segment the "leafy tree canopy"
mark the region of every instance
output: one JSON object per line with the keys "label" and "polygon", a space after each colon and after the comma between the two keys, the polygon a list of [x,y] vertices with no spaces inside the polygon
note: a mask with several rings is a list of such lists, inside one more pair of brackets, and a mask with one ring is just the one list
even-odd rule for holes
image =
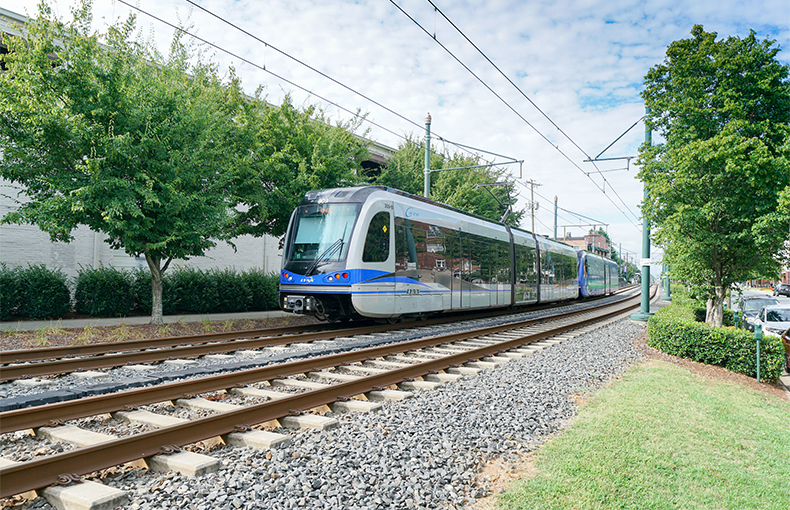
{"label": "leafy tree canopy", "polygon": [[732,283],[758,276],[775,277],[782,262],[777,254],[788,237],[790,210],[783,198],[790,183],[790,84],[787,66],[775,60],[779,49],[769,40],[759,41],[752,30],[746,38],[730,37],[716,41],[717,33],[707,33],[698,24],[691,32],[692,37],[671,43],[663,62],[647,72],[642,96],[650,110],[647,119],[648,125],[659,133],[664,141],[654,146],[643,146],[640,151],[640,178],[650,191],[642,206],[643,213],[653,226],[653,238],[663,249],[673,277],[683,280],[708,298],[708,321],[720,325],[724,296]]}
{"label": "leafy tree canopy", "polygon": [[[431,199],[498,222],[509,204],[512,210],[503,222],[513,226],[517,225],[523,216],[523,211],[512,211],[517,199],[512,180],[507,185],[484,188],[475,186],[484,183],[504,182],[507,177],[505,170],[493,167],[465,168],[482,164],[479,158],[458,153],[450,154],[437,153],[432,148],[430,158],[430,168],[434,170],[458,168],[464,168],[460,170],[450,170],[431,173]],[[417,195],[423,195],[424,189],[425,147],[424,142],[408,136],[378,176],[371,176],[372,183],[399,189]]]}
{"label": "leafy tree canopy", "polygon": [[280,235],[297,200],[308,190],[352,178],[366,147],[343,128],[326,126],[323,116],[313,108],[297,109],[287,100],[280,108],[267,105],[259,89],[253,97],[246,96],[232,68],[223,78],[215,65],[201,59],[199,49],[185,43],[177,31],[167,56],[159,54],[154,43],[135,36],[135,16],[112,24],[105,35],[91,33],[91,2],[82,0],[68,24],[54,18],[48,4],[40,4],[38,18],[26,26],[26,36],[3,39],[10,52],[2,57],[5,70],[0,75],[0,176],[19,185],[23,197],[18,208],[1,219],[4,223],[35,223],[55,241],[71,241],[73,229],[82,224],[107,235],[107,243],[134,256],[144,255],[152,273],[154,305],[153,322],[161,322],[161,275],[172,260],[202,255],[219,241],[244,233]]}

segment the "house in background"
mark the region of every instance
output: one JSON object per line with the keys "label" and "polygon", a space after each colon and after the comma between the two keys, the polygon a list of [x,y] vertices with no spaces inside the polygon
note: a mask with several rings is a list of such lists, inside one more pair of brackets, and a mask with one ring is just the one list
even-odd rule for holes
{"label": "house in background", "polygon": [[611,248],[606,238],[601,234],[596,232],[587,234],[581,237],[574,237],[566,234],[564,238],[558,239],[558,241],[577,248],[609,258],[611,255]]}

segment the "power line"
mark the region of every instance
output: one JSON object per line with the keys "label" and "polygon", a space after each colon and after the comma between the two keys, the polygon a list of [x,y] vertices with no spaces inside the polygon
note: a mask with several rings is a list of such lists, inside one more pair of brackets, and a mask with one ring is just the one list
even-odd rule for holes
{"label": "power line", "polygon": [[[441,16],[478,51],[524,98],[531,104],[567,139],[588,158],[598,172],[604,182],[602,191],[605,195],[605,184],[609,183],[610,188],[632,216],[638,220],[636,216],[630,209],[606,178],[598,167],[588,154],[544,112],[497,66],[483,51],[468,38],[465,33],[456,26],[431,0],[427,0]],[[585,172],[588,178],[590,174]]]}
{"label": "power line", "polygon": [[[605,193],[605,188],[600,187],[593,179],[566,154],[533,125],[528,121],[512,106],[498,94],[483,80],[475,73],[454,54],[432,34],[402,8],[393,0],[389,1],[427,35],[431,38],[454,59],[468,72],[474,77],[486,88],[524,122],[530,127],[542,138],[553,147],[576,168],[587,176],[590,180],[625,217],[639,230],[639,226],[628,218],[628,215]],[[628,210],[628,208],[610,184],[610,187],[615,193]],[[441,13],[443,17],[448,18],[431,3],[437,11]],[[460,32],[454,24],[453,26]],[[631,215],[636,217],[631,211]],[[607,182],[604,176],[604,182]],[[561,132],[560,128],[556,128]],[[466,36],[461,32],[462,35]],[[476,49],[480,50],[475,46]]]}
{"label": "power line", "polygon": [[[585,219],[594,222],[598,224],[605,224],[605,222],[600,221],[573,211],[557,206],[558,209],[566,212],[575,216],[580,219]],[[549,201],[549,199],[542,195],[537,192],[534,193],[545,200]]]}
{"label": "power line", "polygon": [[[434,4],[432,0],[427,0],[428,3],[470,44],[522,95],[539,112],[567,139],[592,162],[605,184],[609,182],[607,180],[590,156],[544,112],[540,109],[534,101],[530,98],[473,42],[467,36],[463,31],[459,28]],[[620,200],[629,212],[638,220],[638,219],[628,207],[610,183],[609,184],[610,188]]]}
{"label": "power line", "polygon": [[[267,73],[278,79],[311,95],[361,120],[379,128],[399,138],[408,141],[407,137],[369,119],[365,115],[361,115],[294,82],[256,63],[218,45],[200,37],[180,27],[123,0],[119,0],[119,2],[137,11],[203,43]],[[375,101],[326,75],[306,64],[274,47],[228,22],[228,24],[288,57],[349,90],[381,107],[387,111],[412,124],[419,128],[422,126]],[[437,137],[450,144],[459,146],[463,150],[477,157],[481,157],[471,151],[467,150],[460,144],[447,140],[436,135]],[[213,15],[214,14],[199,6],[203,10]],[[484,157],[479,159],[488,162]]]}
{"label": "power line", "polygon": [[361,120],[369,123],[400,138],[407,139],[406,137],[387,128],[369,119],[365,116],[350,110],[330,100],[275,73],[270,70],[220,46],[204,39],[180,27],[158,17],[136,6],[132,5],[124,0],[117,0],[121,3],[170,27],[203,43],[267,73],[282,81],[291,85],[315,97],[344,111]]}
{"label": "power line", "polygon": [[[422,129],[425,127],[353,88],[348,86],[323,72],[265,41],[255,35],[191,0],[184,0],[191,5],[212,16],[242,33],[250,37],[286,57],[340,86],[418,128]],[[458,147],[488,163],[490,162],[474,152],[485,152],[496,156],[500,155],[487,151],[463,145],[446,139],[435,133],[435,137],[445,142]],[[386,131],[394,134],[390,129],[382,128]],[[395,135],[405,139],[407,138],[402,135]],[[350,112],[346,108],[339,107],[345,111]],[[292,83],[286,80],[290,85]],[[378,124],[372,124],[380,127]],[[127,5],[126,2],[121,2]]]}

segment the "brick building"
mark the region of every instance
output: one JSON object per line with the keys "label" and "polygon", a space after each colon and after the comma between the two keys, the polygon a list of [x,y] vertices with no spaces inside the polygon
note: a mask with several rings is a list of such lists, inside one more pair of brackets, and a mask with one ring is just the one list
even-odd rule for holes
{"label": "brick building", "polygon": [[580,237],[575,237],[568,235],[558,241],[560,241],[571,246],[606,257],[611,257],[611,249],[607,240],[606,237],[599,233],[595,232],[596,233],[590,233]]}

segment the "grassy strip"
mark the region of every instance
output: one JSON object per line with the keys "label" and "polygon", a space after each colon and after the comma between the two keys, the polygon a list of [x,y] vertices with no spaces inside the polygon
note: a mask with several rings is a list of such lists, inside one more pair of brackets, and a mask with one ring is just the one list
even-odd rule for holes
{"label": "grassy strip", "polygon": [[682,368],[661,362],[652,362],[633,368],[618,382],[598,392],[582,410],[571,428],[539,450],[536,455],[537,477],[516,482],[500,499],[501,509],[766,509],[787,510],[790,506],[790,403],[734,383],[706,381]]}

